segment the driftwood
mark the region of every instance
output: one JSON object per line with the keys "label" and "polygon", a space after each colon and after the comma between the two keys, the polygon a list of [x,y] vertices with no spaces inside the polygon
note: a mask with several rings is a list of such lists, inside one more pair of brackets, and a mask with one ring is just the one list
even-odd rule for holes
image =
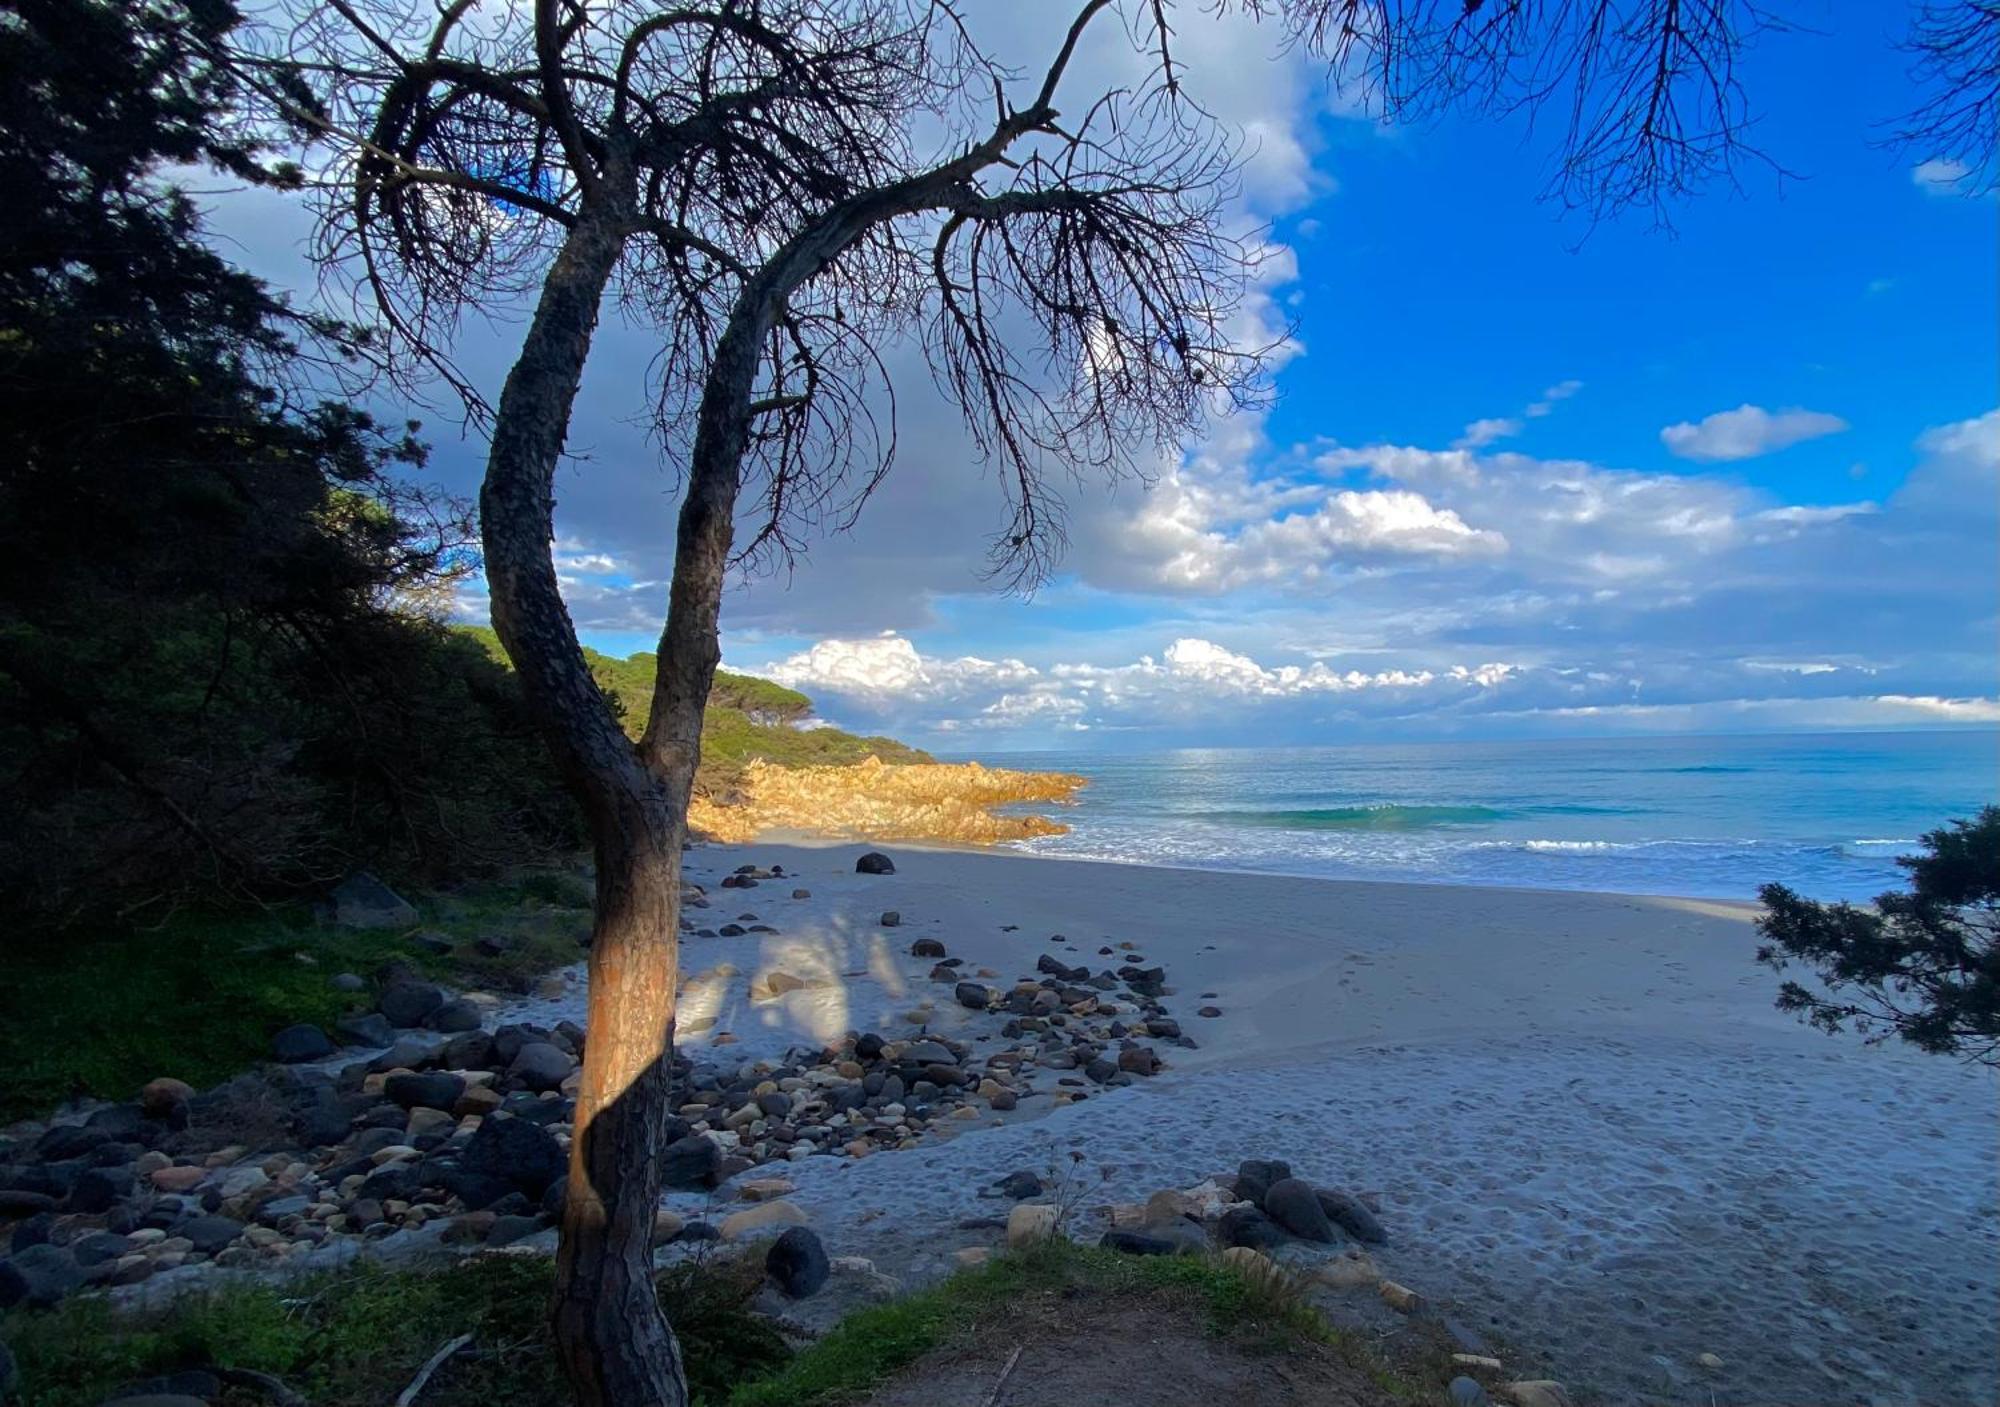
{"label": "driftwood", "polygon": [[1024,1345],[1017,1345],[1014,1349],[986,1400],[985,1407],[997,1407],[1003,1390],[1008,1379],[1022,1355]]}
{"label": "driftwood", "polygon": [[247,1387],[260,1391],[279,1407],[309,1407],[307,1400],[280,1379],[270,1374],[254,1370],[216,1366],[210,1370],[226,1384]]}
{"label": "driftwood", "polygon": [[472,1334],[463,1334],[445,1343],[423,1366],[417,1375],[395,1400],[394,1407],[411,1407],[434,1373],[450,1358],[468,1345],[472,1339]]}

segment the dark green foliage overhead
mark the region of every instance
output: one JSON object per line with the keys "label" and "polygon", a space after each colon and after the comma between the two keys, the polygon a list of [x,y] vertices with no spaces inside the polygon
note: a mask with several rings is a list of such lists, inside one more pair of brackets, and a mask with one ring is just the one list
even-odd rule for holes
{"label": "dark green foliage overhead", "polygon": [[1912,877],[1909,891],[1880,894],[1873,910],[1806,900],[1781,884],[1765,885],[1759,893],[1766,909],[1756,926],[1767,942],[1758,952],[1759,960],[1780,971],[1794,960],[1812,968],[1823,991],[1787,981],[1777,1003],[1832,1033],[1848,1024],[1880,1041],[1894,1034],[1924,1050],[2000,1064],[2000,807],[1988,806],[1972,821],[1958,820],[1921,838],[1924,853],[1898,859]]}
{"label": "dark green foliage overhead", "polygon": [[521,715],[511,678],[431,619],[454,578],[473,566],[464,509],[409,486],[424,457],[413,432],[312,393],[310,373],[354,363],[367,339],[325,320],[304,318],[202,244],[195,207],[159,173],[192,162],[283,185],[226,127],[229,81],[201,57],[236,14],[218,0],[5,0],[0,14],[0,488],[0,905],[46,918],[157,913],[180,902],[237,899],[321,884],[364,862],[438,875],[517,858],[573,837],[575,821]]}

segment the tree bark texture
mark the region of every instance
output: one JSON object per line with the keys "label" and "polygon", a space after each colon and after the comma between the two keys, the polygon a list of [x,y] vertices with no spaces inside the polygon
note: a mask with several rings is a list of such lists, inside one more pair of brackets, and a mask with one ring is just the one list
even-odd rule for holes
{"label": "tree bark texture", "polygon": [[552,554],[554,477],[603,298],[626,238],[615,220],[586,214],[570,233],[547,275],[528,335],[499,401],[481,503],[482,532],[495,628],[515,665],[526,697],[589,824],[596,858],[596,904],[590,961],[587,1036],[558,1254],[554,1325],[559,1355],[583,1407],[685,1407],[688,1397],[678,1346],[656,1300],[652,1275],[652,1233],[660,1191],[660,1153],[670,1091],[681,849],[693,760],[679,787],[649,771],[613,717],[586,665],[559,590]]}

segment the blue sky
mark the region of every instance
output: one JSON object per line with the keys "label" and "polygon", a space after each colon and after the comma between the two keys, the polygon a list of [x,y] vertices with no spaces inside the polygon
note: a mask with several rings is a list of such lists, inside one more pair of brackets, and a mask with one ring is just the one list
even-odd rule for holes
{"label": "blue sky", "polygon": [[[1670,208],[1671,232],[1640,214],[1593,227],[1540,201],[1550,144],[1519,122],[1463,117],[1406,129],[1358,118],[1303,57],[1274,54],[1268,29],[1185,15],[1192,88],[1217,114],[1255,134],[1239,221],[1267,226],[1276,252],[1251,304],[1252,328],[1293,327],[1270,411],[1221,422],[1142,484],[1070,490],[1072,549],[1061,576],[1030,600],[998,594],[980,575],[986,536],[1001,524],[999,496],[911,356],[898,361],[904,453],[856,533],[818,544],[790,575],[740,582],[724,606],[724,662],[806,688],[834,720],[960,752],[1048,746],[1115,747],[1630,731],[1975,725],[2000,723],[1995,668],[2000,363],[1996,363],[1996,202],[1929,181],[1922,155],[1877,144],[1912,97],[1891,44],[1903,7],[1805,4],[1791,9],[1814,28],[1763,36],[1744,66],[1758,144],[1793,174],[1746,165],[1739,191],[1717,186]],[[672,538],[672,487],[638,425],[649,333],[614,323],[599,340],[560,486],[559,551],[583,639],[619,654],[653,644]],[[297,282],[299,218],[249,194],[218,203],[218,227],[245,261],[280,282]],[[1066,5],[1009,6],[994,42],[1039,54]],[[481,449],[435,415],[438,471],[453,488],[475,487]],[[496,386],[518,318],[495,313],[496,332],[460,349],[475,378]],[[1115,32],[1070,77],[1082,89],[1131,63]]]}

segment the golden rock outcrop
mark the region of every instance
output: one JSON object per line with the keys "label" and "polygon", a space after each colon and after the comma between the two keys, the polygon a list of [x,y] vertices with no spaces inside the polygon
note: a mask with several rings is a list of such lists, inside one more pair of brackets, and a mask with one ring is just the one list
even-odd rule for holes
{"label": "golden rock outcrop", "polygon": [[799,831],[827,837],[863,840],[923,840],[983,844],[1065,833],[1068,827],[1040,815],[998,815],[994,808],[1019,802],[1068,802],[1088,779],[1074,774],[990,769],[980,764],[885,764],[873,756],[856,765],[785,768],[758,761],[749,763],[726,804],[697,797],[690,810],[693,831],[707,839],[740,844],[778,831]]}

